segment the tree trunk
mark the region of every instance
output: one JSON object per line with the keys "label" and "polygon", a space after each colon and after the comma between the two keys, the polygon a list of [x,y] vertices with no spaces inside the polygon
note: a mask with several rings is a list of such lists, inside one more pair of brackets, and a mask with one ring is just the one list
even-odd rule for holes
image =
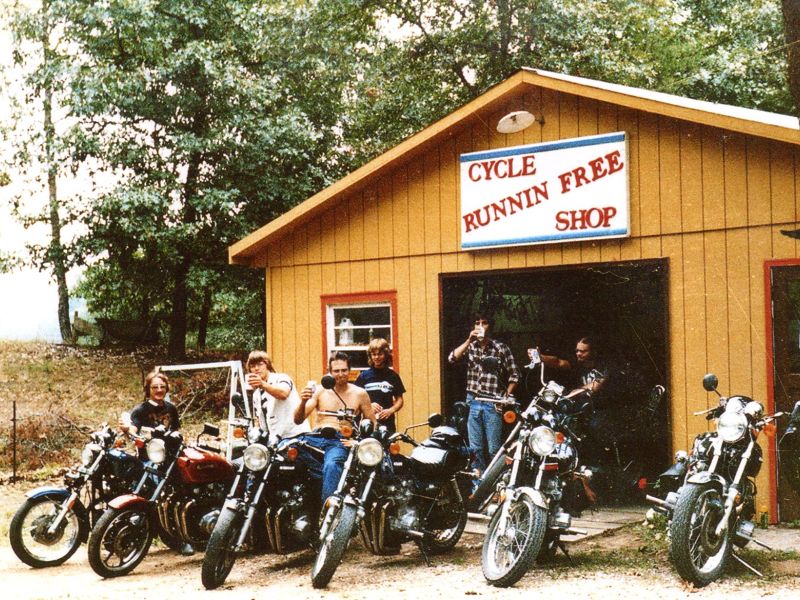
{"label": "tree trunk", "polygon": [[785,34],[785,39],[787,47],[788,71],[788,75],[790,91],[794,102],[795,115],[800,116],[800,0],[782,0]]}
{"label": "tree trunk", "polygon": [[206,346],[207,332],[210,313],[212,306],[213,292],[212,288],[209,286],[205,288],[203,302],[201,308],[200,316],[198,326],[197,343],[197,347],[200,351],[205,350]]}
{"label": "tree trunk", "polygon": [[183,258],[173,271],[173,280],[174,286],[172,300],[172,306],[170,330],[168,346],[168,357],[173,360],[182,360],[185,356],[185,352],[187,328],[187,315],[188,297],[187,280],[191,261],[187,258]]}
{"label": "tree trunk", "polygon": [[[57,171],[55,155],[55,130],[52,113],[52,88],[50,80],[45,82],[44,89],[43,107],[44,112],[45,150],[47,166],[47,180],[49,204],[49,220],[51,228],[51,238],[49,252],[49,260],[52,265],[54,277],[57,285],[58,299],[58,318],[60,333],[64,343],[73,343],[69,309],[69,293],[66,280],[66,265],[64,249],[60,239],[61,225],[58,210],[57,179]],[[46,23],[42,33],[43,55],[44,66],[46,69],[52,58],[52,52],[49,39],[50,29],[49,23]],[[46,20],[48,18],[49,8],[49,2],[45,0],[42,10]]]}

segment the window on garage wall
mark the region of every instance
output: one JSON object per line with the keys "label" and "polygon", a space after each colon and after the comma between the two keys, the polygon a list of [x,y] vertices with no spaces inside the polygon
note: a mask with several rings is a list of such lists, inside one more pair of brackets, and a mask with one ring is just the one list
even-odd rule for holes
{"label": "window on garage wall", "polygon": [[323,363],[326,370],[328,358],[333,351],[344,351],[350,356],[352,371],[351,375],[354,379],[360,370],[368,368],[367,357],[368,343],[375,338],[384,338],[389,342],[393,357],[393,368],[397,371],[399,362],[397,343],[396,292],[392,291],[352,294],[322,296]]}

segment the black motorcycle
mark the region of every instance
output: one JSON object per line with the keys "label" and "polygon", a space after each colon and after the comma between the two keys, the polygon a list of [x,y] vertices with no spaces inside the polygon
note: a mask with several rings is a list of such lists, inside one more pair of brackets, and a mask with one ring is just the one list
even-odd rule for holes
{"label": "black motorcycle", "polygon": [[[756,492],[755,479],[762,465],[762,451],[757,442],[758,434],[784,414],[763,415],[764,406],[748,397],[741,396],[722,397],[717,390],[718,380],[714,374],[704,376],[703,385],[706,391],[715,391],[719,397],[719,406],[697,414],[707,413],[707,418],[717,420],[717,432],[700,434],[695,440],[691,460],[684,461],[685,472],[683,486],[657,505],[672,517],[670,528],[670,558],[681,577],[699,587],[707,585],[720,577],[733,557],[759,575],[757,571],[734,553],[734,546],[743,547],[752,541],[758,543],[754,538],[756,508],[755,499]],[[800,420],[800,402],[793,411],[793,421]]]}
{"label": "black motorcycle", "polygon": [[579,470],[577,443],[579,439],[573,430],[581,419],[591,408],[590,395],[584,390],[577,390],[565,395],[563,386],[551,381],[545,382],[543,369],[541,375],[542,388],[523,411],[517,403],[504,398],[480,397],[482,401],[495,402],[505,410],[504,421],[516,423],[513,430],[487,467],[472,497],[473,504],[478,510],[487,509],[491,515],[482,549],[482,568],[487,582],[500,588],[515,584],[529,570],[537,556],[551,554],[564,546],[560,539],[562,535],[585,533],[572,527],[572,519],[594,500],[594,494],[588,484],[588,475]]}
{"label": "black motorcycle", "polygon": [[[319,535],[319,548],[312,572],[312,585],[316,588],[325,587],[332,577],[350,541],[358,528],[366,547],[377,555],[396,553],[403,542],[412,541],[417,543],[425,556],[444,552],[452,548],[460,539],[467,521],[465,495],[471,480],[471,473],[466,472],[470,451],[454,427],[443,426],[441,416],[435,413],[426,422],[433,430],[429,439],[419,444],[408,435],[408,430],[425,424],[412,425],[402,433],[388,434],[385,428],[374,430],[371,421],[362,421],[360,439],[353,441],[337,490],[327,501]],[[400,440],[411,444],[415,447],[406,459],[399,454]],[[392,458],[390,466],[386,463],[387,452]]]}
{"label": "black motorcycle", "polygon": [[201,571],[202,583],[206,589],[214,589],[223,583],[231,571],[238,555],[252,549],[284,554],[304,547],[310,547],[317,530],[320,510],[320,482],[308,477],[308,470],[297,458],[301,450],[312,456],[323,453],[297,438],[286,438],[270,446],[268,432],[255,425],[248,429],[249,444],[244,452],[241,465],[209,539]]}
{"label": "black motorcycle", "polygon": [[99,430],[92,433],[81,454],[81,464],[71,468],[65,475],[63,488],[41,487],[27,492],[27,498],[16,512],[10,524],[9,535],[12,549],[20,560],[31,567],[40,568],[60,565],[71,557],[81,544],[85,542],[91,529],[107,507],[108,501],[132,489],[142,474],[142,461],[117,447],[123,441],[106,423]]}

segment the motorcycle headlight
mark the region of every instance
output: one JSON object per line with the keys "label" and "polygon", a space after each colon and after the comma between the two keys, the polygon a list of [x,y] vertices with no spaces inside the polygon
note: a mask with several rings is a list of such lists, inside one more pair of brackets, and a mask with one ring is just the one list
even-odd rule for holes
{"label": "motorcycle headlight", "polygon": [[81,464],[85,467],[89,467],[94,461],[96,454],[101,451],[101,447],[95,443],[86,444],[81,454]]}
{"label": "motorcycle headlight", "polygon": [[381,444],[377,439],[369,438],[359,443],[356,454],[356,456],[360,463],[368,467],[372,467],[378,464],[383,459],[383,449]]}
{"label": "motorcycle headlight", "polygon": [[244,464],[247,469],[251,471],[262,471],[268,465],[270,458],[269,450],[261,444],[256,443],[248,446],[245,450],[243,456]]}
{"label": "motorcycle headlight", "polygon": [[739,441],[744,435],[747,428],[747,418],[742,412],[725,411],[719,418],[717,424],[717,431],[720,437],[724,442],[731,443]]}
{"label": "motorcycle headlight", "polygon": [[531,450],[538,455],[543,457],[552,453],[556,446],[556,438],[555,433],[551,428],[544,426],[537,426],[530,434],[528,438],[528,443]]}
{"label": "motorcycle headlight", "polygon": [[165,447],[165,441],[160,438],[154,438],[149,441],[146,447],[148,459],[152,462],[157,464],[162,463],[165,459],[166,452]]}
{"label": "motorcycle headlight", "polygon": [[558,394],[554,390],[550,389],[545,389],[542,394],[543,400],[549,403],[554,404],[558,398]]}

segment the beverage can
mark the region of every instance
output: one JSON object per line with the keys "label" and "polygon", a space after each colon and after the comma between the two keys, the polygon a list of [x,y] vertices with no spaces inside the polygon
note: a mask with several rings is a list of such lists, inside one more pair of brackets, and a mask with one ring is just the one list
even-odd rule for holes
{"label": "beverage can", "polygon": [[315,380],[308,380],[306,386],[307,387],[311,389],[313,395],[314,391],[315,392],[317,384]]}
{"label": "beverage can", "polygon": [[484,339],[485,335],[485,328],[482,326],[478,326],[476,327],[477,333],[477,338],[480,342]]}

